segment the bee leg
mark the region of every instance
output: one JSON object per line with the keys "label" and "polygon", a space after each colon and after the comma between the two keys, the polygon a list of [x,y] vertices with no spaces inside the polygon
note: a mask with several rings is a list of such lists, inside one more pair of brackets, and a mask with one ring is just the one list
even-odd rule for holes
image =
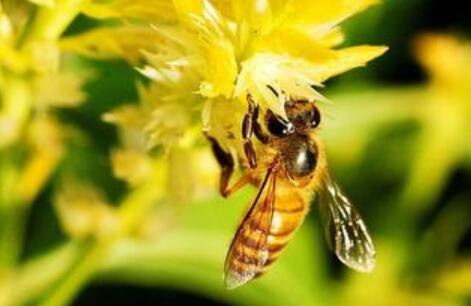
{"label": "bee leg", "polygon": [[244,117],[242,124],[242,136],[244,151],[248,161],[249,165],[252,169],[257,167],[257,163],[256,156],[253,144],[251,139],[255,129],[257,129],[257,133],[261,131],[260,126],[257,127],[258,123],[257,121],[258,115],[258,107],[253,100],[250,95],[247,96],[248,106],[248,111]]}
{"label": "bee leg", "polygon": [[247,113],[244,118],[243,120],[242,127],[242,133],[243,145],[244,151],[250,167],[252,169],[257,167],[257,162],[254,147],[251,139],[253,132],[253,124],[252,115],[251,113]]}
{"label": "bee leg", "polygon": [[233,186],[229,187],[230,179],[234,171],[234,162],[233,158],[231,154],[223,150],[217,141],[212,137],[206,134],[207,138],[211,144],[212,151],[217,161],[221,168],[220,180],[219,185],[219,192],[223,197],[227,197],[233,193],[237,191],[250,181],[248,174],[244,176],[236,182]]}
{"label": "bee leg", "polygon": [[259,141],[265,144],[268,143],[269,137],[263,130],[261,126],[258,121],[259,113],[259,108],[260,107],[256,106],[253,117],[253,131],[255,135]]}
{"label": "bee leg", "polygon": [[224,151],[216,140],[212,137],[206,134],[207,138],[211,144],[212,151],[221,169],[220,179],[219,186],[219,190],[221,195],[226,196],[227,191],[230,179],[234,170],[234,162],[233,158],[230,153]]}
{"label": "bee leg", "polygon": [[250,182],[250,176],[251,175],[247,174],[243,176],[236,182],[236,183],[229,187],[226,184],[226,188],[223,190],[221,190],[221,195],[224,197],[228,197],[239,190],[243,187],[248,183]]}

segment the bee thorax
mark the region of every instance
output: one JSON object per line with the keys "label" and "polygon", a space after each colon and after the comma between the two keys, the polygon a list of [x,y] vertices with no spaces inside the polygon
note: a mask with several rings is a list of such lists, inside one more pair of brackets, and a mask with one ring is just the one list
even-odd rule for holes
{"label": "bee thorax", "polygon": [[297,185],[302,185],[308,181],[312,176],[316,168],[318,157],[318,151],[315,143],[309,141],[309,138],[302,135],[294,135],[291,139],[287,140],[282,152],[286,173],[289,179]]}

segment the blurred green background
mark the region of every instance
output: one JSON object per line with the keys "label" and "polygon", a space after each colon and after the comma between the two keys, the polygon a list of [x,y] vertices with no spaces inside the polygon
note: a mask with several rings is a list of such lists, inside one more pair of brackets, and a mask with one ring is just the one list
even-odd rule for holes
{"label": "blurred green background", "polygon": [[[207,200],[179,205],[171,215],[169,225],[160,228],[155,236],[123,240],[112,247],[105,262],[74,298],[72,305],[379,305],[471,305],[471,178],[470,79],[463,78],[462,88],[465,93],[457,118],[449,117],[446,108],[433,117],[433,89],[435,85],[428,72],[420,64],[414,51],[414,41],[424,33],[443,33],[471,40],[471,17],[466,1],[400,0],[385,0],[383,4],[372,8],[354,17],[345,24],[347,45],[363,43],[386,45],[391,48],[386,54],[369,65],[328,81],[322,93],[334,102],[326,107],[328,115],[322,134],[335,176],[366,219],[377,247],[378,264],[374,273],[369,275],[358,274],[343,267],[326,248],[315,208],[285,253],[267,275],[235,291],[225,291],[222,280],[222,268],[226,250],[239,218],[256,190],[249,187],[226,201],[214,195]],[[143,78],[127,63],[119,61],[99,61],[77,58],[73,65],[93,71],[93,78],[84,85],[88,98],[79,108],[58,111],[57,115],[75,134],[67,142],[68,152],[51,179],[35,200],[26,219],[25,243],[19,261],[31,263],[26,268],[37,272],[38,282],[46,282],[75,256],[74,247],[62,230],[53,205],[54,192],[63,177],[71,173],[101,189],[110,202],[117,202],[125,196],[128,187],[113,176],[109,161],[109,153],[120,144],[115,127],[102,121],[102,114],[137,99],[136,81]],[[80,16],[67,31],[67,35],[75,34],[97,25],[96,21]],[[35,297],[29,304],[42,303],[49,296],[48,290]],[[454,128],[455,119],[464,121],[465,125]],[[450,91],[451,100],[455,100],[453,87]]]}

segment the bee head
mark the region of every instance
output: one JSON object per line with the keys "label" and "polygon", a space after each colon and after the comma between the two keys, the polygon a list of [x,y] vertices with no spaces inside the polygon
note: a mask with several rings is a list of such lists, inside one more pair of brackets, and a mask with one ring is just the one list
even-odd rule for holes
{"label": "bee head", "polygon": [[291,100],[286,102],[285,109],[288,119],[287,120],[275,114],[271,110],[267,110],[265,120],[267,129],[274,137],[282,138],[290,135],[296,132],[301,132],[318,127],[321,121],[321,115],[318,109],[314,103],[304,100]]}
{"label": "bee head", "polygon": [[319,110],[314,102],[310,102],[306,100],[288,100],[285,105],[285,110],[288,118],[290,122],[292,122],[298,132],[299,131],[317,128],[321,121],[321,115]]}
{"label": "bee head", "polygon": [[266,127],[270,134],[276,137],[281,138],[293,134],[295,131],[295,126],[292,122],[281,117],[275,114],[270,110],[268,109],[265,117]]}

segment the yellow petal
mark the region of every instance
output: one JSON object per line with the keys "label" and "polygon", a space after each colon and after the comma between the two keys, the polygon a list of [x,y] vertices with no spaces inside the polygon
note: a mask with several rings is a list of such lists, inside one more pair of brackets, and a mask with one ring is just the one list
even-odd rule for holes
{"label": "yellow petal", "polygon": [[291,55],[289,56],[298,57],[316,63],[322,63],[331,60],[335,57],[335,53],[324,45],[320,44],[316,38],[305,33],[292,29],[284,28],[276,30],[268,35],[263,36],[254,42],[253,47],[252,54],[259,52],[270,52],[282,54],[285,53]]}
{"label": "yellow petal", "polygon": [[325,35],[320,35],[319,38],[319,43],[325,46],[330,47],[334,47],[344,42],[344,35],[340,27],[334,27],[336,28],[332,28],[326,33],[323,34]]}
{"label": "yellow petal", "polygon": [[38,194],[55,169],[64,152],[63,135],[62,128],[56,120],[48,116],[38,116],[30,123],[27,136],[32,148],[32,153],[26,164],[22,170],[18,182],[18,193],[24,203],[31,203]]}
{"label": "yellow petal", "polygon": [[240,1],[224,0],[209,0],[211,3],[225,18],[233,20],[234,18],[233,5],[234,5]]}
{"label": "yellow petal", "polygon": [[[31,17],[35,8],[29,1],[8,0],[0,1],[0,27],[7,26],[11,36],[17,39],[19,34],[24,30],[27,25],[27,23],[31,21]],[[5,20],[6,19],[9,24],[8,25],[2,24]],[[1,32],[6,29],[0,29],[0,33]],[[52,4],[55,1],[51,0]]]}
{"label": "yellow petal", "polygon": [[55,6],[55,0],[28,0],[32,3],[37,4],[35,5],[45,6],[51,8]]}
{"label": "yellow petal", "polygon": [[239,1],[233,1],[233,10],[235,19],[239,26],[246,26],[249,31],[253,33],[260,33],[265,34],[272,26],[274,17],[270,1],[268,0],[243,0]]}
{"label": "yellow petal", "polygon": [[126,25],[117,27],[101,28],[95,29],[82,34],[65,38],[60,41],[59,45],[62,50],[74,52],[85,56],[100,59],[122,58],[132,62],[136,62],[144,58],[143,50],[154,50],[163,40],[159,33],[148,27],[140,26],[132,26]]}
{"label": "yellow petal", "polygon": [[[329,56],[321,57],[317,59],[308,60],[286,54],[281,55],[276,53],[259,53],[242,64],[242,69],[239,75],[234,95],[243,100],[249,92],[255,101],[264,108],[268,108],[284,117],[284,106],[285,98],[292,99],[325,100],[312,86],[317,86],[330,77],[365,64],[370,60],[380,55],[387,50],[383,47],[359,46],[335,51],[331,49]],[[271,90],[275,90],[279,95],[274,95]]]}
{"label": "yellow petal", "polygon": [[145,152],[147,147],[147,139],[144,131],[144,127],[147,121],[150,120],[150,114],[151,110],[147,110],[145,111],[138,106],[140,105],[124,105],[104,114],[102,118],[105,122],[116,125],[118,128],[120,140],[123,146],[127,149],[138,151]]}
{"label": "yellow petal", "polygon": [[152,166],[151,157],[146,152],[130,149],[121,149],[119,150],[114,150],[111,155],[112,164],[113,172],[114,176],[127,182],[132,186],[136,186],[146,181],[145,180],[149,178],[153,170]]}
{"label": "yellow petal", "polygon": [[421,36],[416,40],[415,47],[416,56],[421,64],[428,72],[431,77],[436,83],[448,86],[461,85],[468,86],[471,75],[471,43],[463,41],[455,37],[446,35],[434,34],[427,34]]}
{"label": "yellow petal", "polygon": [[233,42],[230,39],[231,31],[226,21],[212,5],[209,1],[204,1],[203,12],[199,15],[192,15],[192,29],[197,32],[201,49],[200,52],[205,61],[205,65],[202,72],[205,76],[205,81],[201,84],[200,92],[203,96],[210,97],[215,97],[221,95],[231,97],[238,70]]}
{"label": "yellow petal", "polygon": [[10,21],[10,20],[6,14],[2,12],[2,8],[0,3],[0,45],[5,43],[11,41],[13,34],[13,27]]}
{"label": "yellow petal", "polygon": [[200,92],[203,96],[210,97],[214,97],[221,95],[228,97],[232,94],[234,81],[236,80],[237,74],[237,65],[234,56],[234,52],[231,45],[227,42],[221,41],[219,45],[212,46],[208,46],[206,57],[208,63],[214,63],[207,66],[206,80],[200,88]]}
{"label": "yellow petal", "polygon": [[[300,98],[309,100],[311,101],[324,99],[312,86],[320,86],[314,72],[317,72],[314,67],[319,67],[305,60],[289,56],[271,53],[259,53],[242,64],[242,69],[239,75],[234,95],[245,101],[247,93],[250,93],[254,101],[262,107],[262,109],[269,108],[276,113],[285,117],[284,104],[287,98]],[[276,96],[272,91],[272,89],[278,93]]]}
{"label": "yellow petal", "polygon": [[41,73],[46,73],[55,72],[59,69],[60,63],[60,51],[55,41],[47,40],[39,41],[39,40],[28,44],[25,53],[28,57],[31,64],[34,70]]}
{"label": "yellow petal", "polygon": [[71,107],[76,106],[85,100],[86,95],[82,88],[85,78],[73,73],[51,73],[47,74],[43,74],[36,76],[33,80],[34,99],[37,106],[42,107],[46,106],[63,107]]}
{"label": "yellow petal", "polygon": [[173,0],[173,3],[180,21],[183,24],[191,28],[195,25],[193,23],[194,21],[192,16],[202,16],[204,8],[203,0]]}
{"label": "yellow petal", "polygon": [[114,208],[108,204],[106,198],[102,192],[90,184],[75,182],[69,179],[55,195],[54,200],[54,206],[63,229],[69,236],[80,239],[92,237],[103,237],[111,234],[118,228],[119,220]]}
{"label": "yellow petal", "polygon": [[149,20],[153,22],[166,22],[175,21],[177,18],[176,12],[171,1],[165,0],[116,0],[109,2],[93,2],[85,6],[83,10],[83,13],[93,18],[101,19],[108,18],[136,18],[142,20]]}
{"label": "yellow petal", "polygon": [[336,58],[326,62],[319,66],[313,68],[313,74],[317,81],[322,82],[331,77],[342,73],[352,69],[366,65],[366,63],[375,58],[380,56],[387,51],[388,47],[378,46],[358,46],[342,49],[335,52]]}
{"label": "yellow petal", "polygon": [[287,12],[287,17],[285,22],[289,24],[324,24],[329,23],[334,25],[341,21],[358,12],[365,9],[370,6],[379,2],[378,0],[323,0],[313,1],[295,0],[288,3]]}

